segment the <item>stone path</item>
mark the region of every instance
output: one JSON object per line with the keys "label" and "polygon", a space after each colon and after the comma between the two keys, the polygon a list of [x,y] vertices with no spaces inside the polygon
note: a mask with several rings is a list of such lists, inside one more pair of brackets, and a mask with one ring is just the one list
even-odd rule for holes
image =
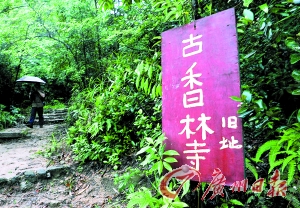
{"label": "stone path", "polygon": [[62,128],[62,124],[54,124],[50,125],[47,125],[43,128],[35,128],[31,129],[27,127],[19,128],[12,128],[5,130],[6,133],[10,132],[15,134],[21,131],[23,135],[25,131],[27,135],[17,139],[2,139],[0,142],[0,182],[4,183],[5,181],[8,182],[18,180],[17,178],[27,173],[33,172],[42,174],[49,169],[51,170],[52,166],[48,167],[50,162],[38,152],[40,153],[49,147],[50,137],[53,132],[58,131],[58,127]]}
{"label": "stone path", "polygon": [[70,152],[66,150],[60,155],[60,159],[56,160],[52,159],[47,159],[41,154],[51,147],[51,140],[54,140],[66,134],[66,125],[61,122],[65,119],[62,112],[59,118],[52,116],[45,117],[46,123],[42,129],[37,125],[31,129],[22,124],[15,128],[6,129],[0,132],[0,207],[18,207],[31,208],[62,207],[88,207],[113,207],[120,208],[126,206],[108,202],[114,199],[115,203],[119,194],[113,180],[115,172],[95,163],[89,163],[78,169],[80,166],[71,159]]}
{"label": "stone path", "polygon": [[[45,124],[62,123],[65,121],[67,114],[67,109],[56,109],[54,110],[50,109],[46,109],[44,113],[44,122]],[[38,119],[36,119],[34,123],[34,124],[38,125]]]}
{"label": "stone path", "polygon": [[[47,159],[36,153],[43,151],[49,143],[50,139],[52,133],[57,131],[58,127],[62,128],[65,125],[58,125],[52,123],[60,123],[64,122],[66,116],[67,110],[65,109],[60,109],[56,110],[46,110],[44,116],[45,124],[50,124],[41,129],[37,124],[32,130],[24,125],[26,124],[22,124],[17,128],[11,128],[0,131],[0,181],[5,179],[10,180],[16,177],[21,175],[29,170],[37,172],[40,169],[42,173],[49,165]],[[38,119],[36,119],[35,122],[36,123]]]}
{"label": "stone path", "polygon": [[5,178],[10,179],[18,175],[27,170],[36,170],[39,168],[46,168],[47,164],[47,160],[41,156],[35,153],[42,150],[47,144],[48,140],[38,136],[40,131],[44,131],[42,133],[53,132],[55,128],[55,125],[51,125],[46,128],[42,129],[28,129],[27,127],[20,129],[13,128],[8,130],[13,132],[22,131],[27,131],[32,137],[27,136],[20,139],[3,140],[0,144],[0,178]]}

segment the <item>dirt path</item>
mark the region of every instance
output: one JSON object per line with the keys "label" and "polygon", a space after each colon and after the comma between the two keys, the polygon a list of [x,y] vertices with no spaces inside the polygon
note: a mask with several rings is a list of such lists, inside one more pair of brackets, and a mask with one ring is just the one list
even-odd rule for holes
{"label": "dirt path", "polygon": [[[29,137],[25,138],[1,141],[0,144],[0,207],[22,207],[27,208],[34,207],[38,208],[55,207],[121,207],[125,207],[117,202],[118,198],[118,193],[113,182],[113,177],[116,171],[109,171],[103,167],[96,163],[91,163],[80,166],[73,161],[69,151],[61,146],[62,150],[59,154],[46,158],[40,153],[47,153],[47,148],[50,148],[51,141],[59,142],[66,132],[66,128],[64,124],[57,124],[53,125],[46,125],[41,129],[36,127],[32,129],[21,128],[22,131],[28,131]],[[51,166],[63,166],[68,168],[61,172],[57,171],[57,175],[53,174],[49,177],[42,179],[34,177],[30,178],[30,174],[39,170],[46,170]],[[1,179],[7,178],[10,183],[1,186]],[[20,131],[20,127],[15,129],[10,129],[10,131]]]}
{"label": "dirt path", "polygon": [[40,156],[36,154],[38,151],[42,151],[47,145],[49,142],[49,136],[59,127],[56,125],[48,125],[44,128],[40,128],[30,129],[26,127],[20,128],[12,128],[5,131],[8,132],[23,132],[32,136],[18,139],[10,139],[2,140],[0,144],[0,167],[1,165],[0,174],[0,178],[10,178],[14,177],[27,170],[35,170],[39,168],[47,167],[47,159]]}

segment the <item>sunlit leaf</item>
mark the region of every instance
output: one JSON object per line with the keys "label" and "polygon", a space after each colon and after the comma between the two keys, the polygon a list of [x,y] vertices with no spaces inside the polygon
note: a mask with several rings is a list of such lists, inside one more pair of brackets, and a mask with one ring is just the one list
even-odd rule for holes
{"label": "sunlit leaf", "polygon": [[260,5],[259,8],[266,13],[268,13],[268,7],[267,3]]}
{"label": "sunlit leaf", "polygon": [[172,168],[169,163],[163,162],[163,166],[169,171],[172,171]]}
{"label": "sunlit leaf", "polygon": [[238,200],[234,199],[230,199],[229,202],[233,204],[233,205],[244,206],[244,203],[243,203]]}
{"label": "sunlit leaf", "polygon": [[296,54],[291,54],[290,57],[290,63],[292,64],[296,64],[299,60],[300,62],[300,53],[294,53]]}
{"label": "sunlit leaf", "polygon": [[149,144],[153,144],[154,143],[152,138],[150,137],[145,137],[145,139]]}
{"label": "sunlit leaf", "polygon": [[168,157],[163,159],[165,160],[164,161],[169,163],[173,163],[178,161],[174,158],[172,157]]}
{"label": "sunlit leaf", "polygon": [[145,152],[152,147],[148,146],[145,146],[147,147],[144,147],[137,152],[136,155],[137,155],[141,154]]}
{"label": "sunlit leaf", "polygon": [[230,96],[231,99],[235,101],[241,102],[243,100],[239,97],[235,96]]}
{"label": "sunlit leaf", "polygon": [[246,19],[253,21],[254,19],[254,15],[252,11],[248,9],[244,9],[243,14]]}
{"label": "sunlit leaf", "polygon": [[300,82],[300,70],[294,70],[292,73],[292,77],[298,82]]}
{"label": "sunlit leaf", "polygon": [[172,207],[177,208],[189,207],[189,205],[183,202],[173,202],[172,205]]}
{"label": "sunlit leaf", "polygon": [[297,52],[300,52],[300,46],[295,40],[291,38],[287,38],[285,41],[286,46],[291,49]]}
{"label": "sunlit leaf", "polygon": [[173,150],[168,150],[164,152],[163,155],[174,156],[175,155],[179,155],[179,153],[177,151]]}
{"label": "sunlit leaf", "polygon": [[158,161],[158,171],[159,175],[161,175],[163,170],[163,162],[162,161]]}
{"label": "sunlit leaf", "polygon": [[243,6],[248,7],[253,1],[254,0],[243,0]]}
{"label": "sunlit leaf", "polygon": [[292,93],[294,95],[300,95],[300,89],[295,89],[297,90],[293,90]]}
{"label": "sunlit leaf", "polygon": [[252,93],[251,95],[250,91],[246,90],[244,91],[243,91],[242,95],[242,99],[247,101],[248,103],[251,102],[252,97]]}

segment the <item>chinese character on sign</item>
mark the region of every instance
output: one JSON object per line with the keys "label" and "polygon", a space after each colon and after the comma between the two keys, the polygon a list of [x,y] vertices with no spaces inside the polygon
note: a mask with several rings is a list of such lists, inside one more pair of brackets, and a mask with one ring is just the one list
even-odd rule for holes
{"label": "chinese character on sign", "polygon": [[241,192],[240,191],[246,192],[248,184],[248,179],[245,179],[241,181],[237,181],[233,183],[230,187],[230,191],[231,189],[233,193],[235,191]]}
{"label": "chinese character on sign", "polygon": [[201,117],[197,118],[199,119],[197,120],[201,122],[199,126],[195,129],[198,131],[201,127],[202,129],[202,140],[206,140],[206,132],[210,133],[208,134],[212,134],[215,132],[207,126],[206,121],[211,119],[211,117],[206,117],[204,113],[203,114],[202,112]]}
{"label": "chinese character on sign", "polygon": [[[242,148],[242,145],[234,145],[238,143],[238,140],[235,140],[233,135],[232,137],[231,135],[231,141],[228,140],[224,137],[222,137],[222,141],[218,142],[223,145],[221,146],[220,150],[223,149],[227,148],[234,149],[238,149]],[[229,144],[226,143],[228,142]]]}
{"label": "chinese character on sign", "polygon": [[186,117],[186,119],[184,119],[180,120],[180,123],[186,123],[185,127],[184,128],[179,134],[184,134],[182,133],[186,132],[186,138],[189,139],[190,139],[190,135],[193,134],[195,134],[195,132],[191,131],[190,128],[190,123],[195,121],[195,119],[194,118],[190,118],[190,117],[189,113]]}
{"label": "chinese character on sign", "polygon": [[195,140],[194,139],[194,143],[187,143],[186,146],[190,147],[194,147],[194,150],[184,150],[183,153],[185,154],[192,153],[196,155],[192,156],[188,156],[185,158],[189,159],[194,160],[197,162],[191,161],[190,163],[195,166],[196,164],[196,170],[199,170],[200,168],[200,160],[204,160],[207,159],[203,156],[199,156],[198,153],[209,153],[210,151],[210,149],[198,149],[198,147],[205,147],[206,145],[206,143],[199,143]]}
{"label": "chinese character on sign", "polygon": [[280,173],[278,169],[276,169],[270,180],[270,188],[267,193],[267,196],[272,197],[277,196],[281,196],[285,197],[286,195],[287,187],[286,180],[280,180]]}
{"label": "chinese character on sign", "polygon": [[215,168],[212,176],[213,178],[209,186],[206,190],[201,199],[203,201],[208,193],[209,191],[213,191],[213,195],[209,198],[212,199],[217,195],[222,195],[220,196],[224,197],[224,195],[223,191],[226,180],[225,176],[224,176],[219,168]]}
{"label": "chinese character on sign", "polygon": [[197,74],[193,74],[193,69],[197,63],[195,61],[191,67],[190,67],[186,73],[186,74],[190,74],[189,75],[182,78],[181,81],[183,81],[187,80],[186,84],[183,86],[185,87],[189,85],[191,91],[184,93],[183,98],[183,102],[184,108],[189,108],[193,107],[202,106],[204,105],[203,100],[203,93],[202,89],[199,89],[193,90],[194,88],[194,84],[200,86],[204,83],[197,81],[196,77],[197,78],[201,76],[201,73]]}
{"label": "chinese character on sign", "polygon": [[[210,129],[206,123],[206,121],[210,120],[212,118],[210,117],[206,117],[204,113],[203,114],[202,112],[201,117],[198,118],[198,121],[202,122],[199,125],[196,129],[198,131],[201,127],[202,129],[202,140],[206,140],[206,132],[210,133],[208,134],[212,134],[215,132],[211,129]],[[195,119],[194,118],[190,118],[190,115],[188,114],[185,119],[181,119],[180,122],[180,123],[184,124],[184,123],[186,124],[182,131],[178,134],[183,134],[185,132],[187,140],[188,139],[190,139],[191,135],[196,134],[190,128],[190,123],[195,121]],[[234,142],[233,145],[235,144]]]}
{"label": "chinese character on sign", "polygon": [[[232,149],[241,149],[242,147],[242,145],[238,145],[238,142],[240,142],[233,137],[235,136],[231,136],[231,142],[230,140],[225,138],[226,137],[222,137],[222,141],[218,142],[222,145],[220,148],[220,150],[229,148]],[[235,116],[229,116],[227,119],[227,128],[232,129],[237,129],[237,117]],[[226,126],[226,121],[225,117],[222,117],[222,128],[225,128]]]}
{"label": "chinese character on sign", "polygon": [[251,187],[252,192],[257,193],[261,193],[263,189],[264,178],[260,178],[254,182]]}
{"label": "chinese character on sign", "polygon": [[[193,37],[193,33],[192,35],[191,33],[189,39],[186,39],[181,42],[184,43],[188,43],[190,44],[184,47],[183,46],[183,50],[182,53],[183,57],[188,57],[202,52],[202,41],[194,42],[194,41],[199,39],[203,36],[201,35],[200,35]],[[189,52],[186,51],[191,51]],[[192,50],[189,50],[190,49]]]}
{"label": "chinese character on sign", "polygon": [[190,74],[189,75],[182,78],[181,81],[183,81],[188,80],[186,84],[184,86],[185,88],[188,84],[190,88],[190,89],[194,89],[194,84],[200,86],[202,86],[203,83],[196,80],[196,78],[200,77],[202,75],[201,73],[197,74],[193,74],[193,69],[196,65],[198,63],[194,62],[192,66],[187,70],[186,74]]}
{"label": "chinese character on sign", "polygon": [[[227,122],[228,126],[227,127],[230,128],[236,129],[237,127],[237,117],[235,116],[230,116],[229,118],[228,116],[228,120]],[[222,125],[223,129],[225,126],[226,128],[226,123],[225,117],[222,117]]]}
{"label": "chinese character on sign", "polygon": [[202,106],[204,105],[203,100],[203,93],[202,89],[197,89],[195,90],[194,90],[184,93],[183,102],[184,108],[188,108]]}

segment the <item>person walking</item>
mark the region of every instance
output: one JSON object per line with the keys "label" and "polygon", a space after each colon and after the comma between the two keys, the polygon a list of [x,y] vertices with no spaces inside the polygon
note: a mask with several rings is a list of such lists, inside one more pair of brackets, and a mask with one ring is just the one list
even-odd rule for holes
{"label": "person walking", "polygon": [[30,119],[26,125],[27,127],[32,128],[33,128],[33,124],[36,116],[36,113],[38,113],[39,119],[39,124],[40,128],[43,128],[44,119],[43,115],[43,111],[45,96],[45,94],[41,89],[40,83],[35,83],[29,94],[29,97],[32,103],[31,114]]}

